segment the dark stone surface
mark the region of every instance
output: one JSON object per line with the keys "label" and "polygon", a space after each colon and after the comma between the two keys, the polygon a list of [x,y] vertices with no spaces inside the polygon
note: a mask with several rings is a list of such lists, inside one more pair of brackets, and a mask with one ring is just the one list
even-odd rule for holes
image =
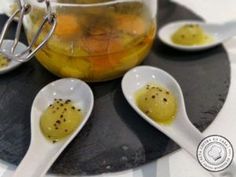
{"label": "dark stone surface", "polygon": [[[141,119],[131,108],[126,101],[121,91],[120,83],[120,79],[109,82],[91,85],[95,95],[95,104],[93,115],[87,125],[79,135],[68,147],[62,154],[51,169],[51,172],[63,174],[94,174],[117,171],[135,167],[161,157],[171,152],[175,151],[178,147],[175,143]],[[163,45],[157,40],[150,54],[143,64],[156,66],[164,69],[174,76],[179,82],[184,92],[188,114],[194,124],[202,131],[212,122],[224,103],[228,90],[230,79],[230,67],[228,58],[224,49],[220,46],[210,50],[196,53],[185,53],[173,50]],[[24,155],[28,147],[30,139],[30,110],[32,102],[36,94],[43,86],[57,78],[42,68],[36,60],[32,60],[12,72],[0,76],[0,159],[14,164],[18,164]],[[159,22],[159,26],[171,21],[182,19],[198,19],[198,17],[182,7],[165,0],[160,1]],[[4,24],[6,17],[0,15],[0,27]]]}

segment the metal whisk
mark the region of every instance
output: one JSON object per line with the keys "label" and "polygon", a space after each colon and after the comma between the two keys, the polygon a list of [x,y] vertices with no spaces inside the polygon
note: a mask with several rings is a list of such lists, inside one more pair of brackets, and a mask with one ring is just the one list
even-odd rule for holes
{"label": "metal whisk", "polygon": [[[52,35],[55,29],[56,25],[56,20],[55,16],[52,12],[51,6],[49,0],[36,0],[41,3],[45,2],[47,10],[47,13],[41,23],[38,30],[32,40],[29,44],[29,46],[24,48],[20,52],[16,50],[17,46],[21,43],[22,44],[19,40],[20,39],[20,35],[23,23],[24,16],[30,13],[31,11],[31,5],[27,3],[22,0],[17,0],[17,4],[18,8],[10,17],[5,24],[2,30],[0,37],[0,54],[9,59],[18,61],[19,62],[26,62],[30,60],[40,48],[42,48]],[[18,22],[17,27],[15,33],[15,39],[13,40],[6,40],[5,37],[8,31],[10,26],[13,22],[16,17],[18,17]],[[37,41],[37,40],[41,33],[44,27],[47,23],[51,26],[51,28],[43,41],[37,46],[34,46]],[[4,49],[4,44],[7,43],[8,42],[7,48],[5,47]]]}

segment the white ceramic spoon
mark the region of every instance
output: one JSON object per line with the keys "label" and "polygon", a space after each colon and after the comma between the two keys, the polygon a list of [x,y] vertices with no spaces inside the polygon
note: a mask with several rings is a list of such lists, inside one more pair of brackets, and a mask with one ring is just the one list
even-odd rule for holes
{"label": "white ceramic spoon", "polygon": [[[15,60],[9,59],[10,60],[8,65],[5,67],[0,68],[0,74],[4,74],[10,71],[11,71],[21,65],[24,62],[19,62]],[[10,53],[11,46],[13,45],[14,41],[12,40],[4,40],[2,45],[2,49],[4,53],[8,53],[8,52]],[[15,51],[16,53],[20,53],[26,49],[27,48],[24,44],[19,42],[17,46]],[[29,53],[24,54],[26,55]],[[0,52],[1,54],[1,50]]]}
{"label": "white ceramic spoon", "polygon": [[[51,83],[43,88],[37,95],[33,103],[31,113],[31,142],[28,151],[13,175],[13,177],[43,177],[50,167],[57,158],[66,147],[80,131],[88,120],[93,108],[94,100],[93,94],[89,86],[85,82],[75,79],[62,79]],[[43,111],[51,104],[52,104],[55,98],[68,99],[72,100],[75,106],[81,108],[83,116],[83,120],[79,127],[74,131],[74,133],[63,139],[54,144],[46,139],[42,133],[40,129],[40,117]]]}
{"label": "white ceramic spoon", "polygon": [[[148,66],[141,66],[134,68],[125,74],[122,81],[122,89],[125,97],[129,103],[138,114],[145,120],[153,126],[165,134],[173,140],[189,153],[196,159],[197,148],[200,143],[204,138],[203,134],[197,129],[193,125],[190,121],[187,115],[183,95],[180,86],[174,78],[163,70],[154,67]],[[171,125],[165,125],[157,123],[151,119],[138,108],[135,102],[135,92],[144,86],[154,82],[163,86],[173,93],[176,97],[178,106],[178,110],[176,115],[175,120]],[[228,169],[219,173],[210,173],[214,176],[221,176],[226,175],[223,177],[236,177],[236,170],[235,165],[230,165],[234,166],[232,170],[228,168]]]}
{"label": "white ceramic spoon", "polygon": [[[236,21],[233,21],[222,24],[204,23],[206,22],[190,20],[186,20],[184,21],[178,21],[170,23],[164,26],[159,30],[158,35],[161,41],[169,46],[179,50],[188,51],[198,51],[208,49],[216,46],[220,44],[226,40],[236,35]],[[214,39],[212,43],[201,45],[188,46],[180,45],[176,44],[172,42],[171,37],[175,31],[179,29],[181,27],[187,24],[197,24],[201,26],[207,34],[211,35]]]}

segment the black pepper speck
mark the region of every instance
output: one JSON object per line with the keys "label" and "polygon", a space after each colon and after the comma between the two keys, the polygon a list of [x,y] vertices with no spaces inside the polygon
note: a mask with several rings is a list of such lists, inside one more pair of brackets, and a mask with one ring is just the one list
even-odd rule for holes
{"label": "black pepper speck", "polygon": [[59,120],[57,120],[56,123],[59,124],[62,122]]}

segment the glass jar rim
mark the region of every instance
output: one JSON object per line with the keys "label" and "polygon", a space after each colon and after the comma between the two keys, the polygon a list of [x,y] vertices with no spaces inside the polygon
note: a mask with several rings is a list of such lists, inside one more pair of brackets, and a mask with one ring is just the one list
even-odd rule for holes
{"label": "glass jar rim", "polygon": [[[144,0],[111,0],[107,2],[90,3],[86,4],[76,3],[70,3],[56,2],[53,0],[50,1],[52,6],[70,7],[95,7],[104,6],[111,5],[119,3],[128,2],[141,2]],[[31,2],[32,4],[32,1]],[[38,3],[37,4],[38,6]]]}

